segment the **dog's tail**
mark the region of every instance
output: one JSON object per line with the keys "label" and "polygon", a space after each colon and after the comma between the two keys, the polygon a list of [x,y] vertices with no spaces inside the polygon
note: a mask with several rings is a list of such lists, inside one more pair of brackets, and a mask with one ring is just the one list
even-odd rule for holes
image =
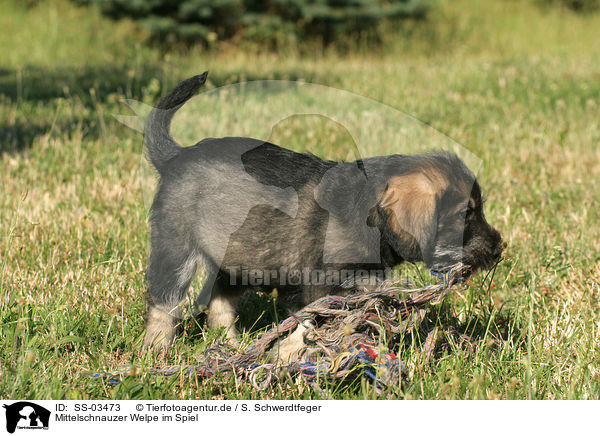
{"label": "dog's tail", "polygon": [[164,165],[179,154],[182,148],[170,135],[170,123],[175,113],[185,102],[191,98],[206,81],[208,71],[204,73],[187,79],[182,82],[158,103],[157,107],[152,110],[146,123],[144,134],[148,157],[156,169],[160,172]]}

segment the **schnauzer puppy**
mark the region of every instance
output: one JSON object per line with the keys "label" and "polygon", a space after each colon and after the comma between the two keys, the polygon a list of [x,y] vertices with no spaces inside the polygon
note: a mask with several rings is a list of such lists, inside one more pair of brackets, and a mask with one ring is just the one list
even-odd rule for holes
{"label": "schnauzer puppy", "polygon": [[341,294],[371,286],[399,263],[422,261],[429,267],[438,269],[460,262],[470,265],[471,271],[490,268],[500,257],[502,250],[500,234],[485,220],[480,187],[475,177],[457,156],[444,152],[412,156],[396,155],[369,158],[353,162],[325,161],[311,154],[301,154],[257,139],[234,137],[205,139],[190,147],[180,147],[169,134],[172,116],[205,83],[206,73],[183,81],[152,110],[146,125],[145,140],[149,159],[161,177],[151,212],[151,253],[147,272],[148,290],[148,312],[145,345],[167,348],[173,340],[182,302],[194,277],[202,276],[200,303],[208,305],[208,326],[229,326],[230,335],[235,335],[234,323],[237,300],[246,288],[276,289],[304,305],[327,294]]}

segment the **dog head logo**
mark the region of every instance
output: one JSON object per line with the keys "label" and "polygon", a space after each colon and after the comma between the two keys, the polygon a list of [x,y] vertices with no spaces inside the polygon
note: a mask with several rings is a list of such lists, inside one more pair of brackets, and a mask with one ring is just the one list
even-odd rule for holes
{"label": "dog head logo", "polygon": [[6,428],[9,433],[14,433],[17,428],[22,429],[48,429],[50,416],[51,412],[45,408],[34,403],[24,401],[22,402],[17,402],[10,405],[4,405],[6,417]]}

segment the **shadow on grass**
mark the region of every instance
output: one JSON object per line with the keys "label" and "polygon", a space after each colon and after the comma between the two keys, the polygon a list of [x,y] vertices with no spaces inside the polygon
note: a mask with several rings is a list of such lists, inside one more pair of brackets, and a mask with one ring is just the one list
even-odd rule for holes
{"label": "shadow on grass", "polygon": [[125,65],[105,65],[103,66],[44,68],[33,66],[28,66],[21,69],[0,69],[0,93],[13,102],[32,101],[41,102],[59,98],[77,98],[85,105],[95,106],[97,102],[105,102],[112,95],[128,98],[140,97],[151,80],[155,78],[162,82],[163,72],[158,66],[147,66],[135,69]]}
{"label": "shadow on grass", "polygon": [[[269,294],[259,291],[253,290],[249,290],[241,296],[236,312],[238,317],[236,324],[238,330],[247,332],[253,334],[262,330],[270,328],[287,318],[291,312],[291,307],[290,303],[279,298],[275,299]],[[193,340],[200,340],[206,328],[206,318],[205,314],[200,314],[193,319],[186,323],[186,333]]]}
{"label": "shadow on grass", "polygon": [[0,153],[5,152],[12,153],[20,151],[27,148],[32,143],[35,138],[47,133],[51,128],[50,123],[32,121],[30,122],[24,122],[20,120],[0,121]]}
{"label": "shadow on grass", "polygon": [[[96,140],[101,133],[98,123],[100,117],[96,113],[99,107],[115,105],[122,99],[149,100],[155,102],[186,77],[179,72],[169,71],[159,65],[130,66],[131,65],[106,65],[79,67],[67,67],[47,68],[35,66],[26,66],[20,69],[0,68],[0,107],[17,106],[9,115],[0,115],[0,152],[15,153],[30,147],[34,139],[51,131],[68,135],[77,131]],[[275,72],[268,77],[253,75],[247,75],[242,71],[229,71],[225,73],[211,72],[209,80],[213,87],[219,87],[239,82],[270,79],[295,81],[299,80],[321,82],[314,72],[300,70]],[[77,113],[67,116],[59,114],[59,99],[75,102],[87,109],[84,113]]]}
{"label": "shadow on grass", "polygon": [[[104,66],[47,68],[28,66],[21,69],[0,69],[0,105],[8,108],[4,115],[0,115],[0,152],[13,153],[28,149],[36,138],[52,132],[58,135],[70,136],[79,134],[96,140],[102,133],[101,116],[97,113],[98,108],[112,102],[114,104],[124,98],[140,99],[153,79],[157,79],[159,84],[162,77],[162,70],[154,65],[134,70],[126,66],[110,65]],[[72,106],[68,111],[64,104],[65,101]]]}
{"label": "shadow on grass", "polygon": [[492,314],[488,309],[480,308],[471,312],[464,321],[460,321],[454,314],[449,303],[444,303],[429,314],[428,318],[419,333],[421,343],[425,342],[426,334],[434,325],[440,327],[443,334],[434,351],[435,358],[439,358],[445,353],[452,353],[453,347],[457,346],[464,349],[472,349],[479,346],[489,347],[490,350],[494,350],[503,343],[513,344],[516,349],[522,348],[525,344],[523,335],[525,327],[519,317],[509,310],[505,309]]}
{"label": "shadow on grass", "polygon": [[[110,97],[140,99],[146,92],[151,81],[157,79],[159,89],[153,90],[151,94],[164,95],[179,82],[187,77],[179,73],[168,72],[158,65],[149,65],[141,67],[132,67],[125,65],[104,65],[104,66],[45,68],[33,66],[16,69],[0,68],[0,94],[12,102],[31,101],[46,101],[58,98],[78,98],[84,105],[94,107],[97,103],[106,102]],[[322,82],[323,78],[319,77],[314,72],[295,69],[294,71],[281,71],[272,73],[267,77],[254,74],[247,75],[243,70],[229,71],[225,74],[210,70],[209,81],[214,88],[244,81],[273,80],[304,81]],[[205,70],[200,68],[196,73],[200,73]],[[326,80],[331,82],[331,76]]]}

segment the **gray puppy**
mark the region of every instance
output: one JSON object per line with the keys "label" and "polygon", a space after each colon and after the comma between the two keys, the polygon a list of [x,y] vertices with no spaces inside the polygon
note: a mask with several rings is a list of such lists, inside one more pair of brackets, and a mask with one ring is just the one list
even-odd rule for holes
{"label": "gray puppy", "polygon": [[210,327],[227,326],[231,335],[236,335],[233,325],[238,297],[249,287],[277,288],[280,293],[301,304],[306,304],[332,292],[338,294],[371,286],[402,261],[423,261],[428,267],[442,268],[460,261],[472,266],[472,271],[489,268],[499,259],[502,251],[501,236],[485,221],[480,186],[474,176],[457,156],[444,152],[413,156],[397,155],[369,158],[353,162],[325,161],[311,154],[300,154],[257,139],[233,137],[205,139],[193,146],[184,148],[176,143],[169,133],[172,116],[207,81],[205,73],[183,81],[152,110],[145,129],[145,140],[150,160],[161,177],[151,212],[151,252],[148,270],[148,313],[145,346],[168,347],[173,341],[181,304],[196,273],[203,277],[199,301],[209,307],[208,323]]}

